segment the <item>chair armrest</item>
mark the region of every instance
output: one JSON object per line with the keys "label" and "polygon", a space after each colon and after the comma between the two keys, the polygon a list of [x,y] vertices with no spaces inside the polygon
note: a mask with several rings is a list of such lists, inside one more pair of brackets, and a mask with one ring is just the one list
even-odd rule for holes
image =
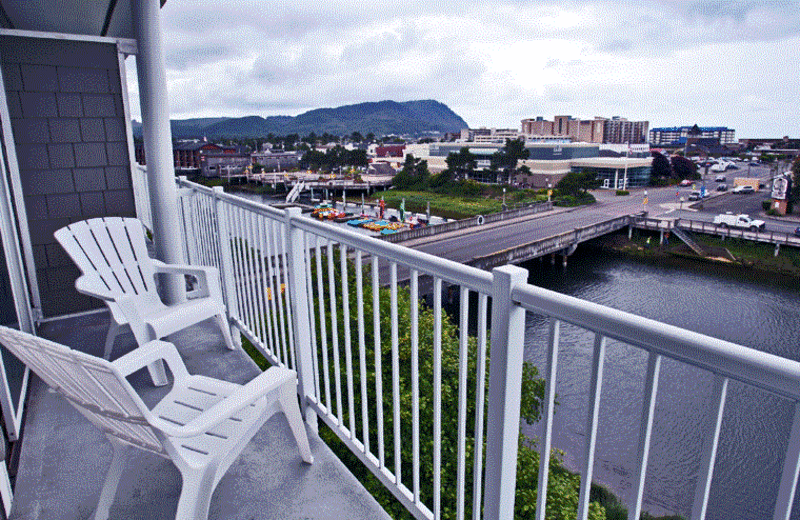
{"label": "chair armrest", "polygon": [[184,426],[178,427],[161,419],[151,416],[149,420],[153,426],[161,430],[166,434],[175,437],[192,437],[205,433],[233,415],[271,392],[279,389],[282,385],[291,384],[291,391],[295,392],[295,385],[290,383],[296,382],[296,372],[284,368],[272,367],[238,389],[233,393],[207,410]]}
{"label": "chair armrest", "polygon": [[75,287],[78,292],[107,301],[113,301],[117,299],[117,295],[106,289],[103,281],[97,275],[87,275],[85,274],[76,279],[75,283]]}
{"label": "chair armrest", "polygon": [[209,296],[222,302],[222,294],[220,286],[220,281],[219,270],[213,266],[197,266],[182,264],[167,264],[158,260],[154,259],[152,260],[156,273],[192,275],[196,277],[201,287],[200,296]]}
{"label": "chair armrest", "polygon": [[185,264],[168,264],[156,259],[152,259],[152,262],[157,272],[162,272],[172,274],[189,274],[201,278],[205,278],[210,273],[214,273],[218,276],[218,269],[213,266],[197,266]]}
{"label": "chair armrest", "polygon": [[120,372],[123,376],[127,376],[138,370],[143,368],[158,360],[164,360],[170,369],[176,381],[179,381],[189,376],[184,364],[177,350],[173,344],[159,340],[155,340],[135,349],[131,352],[119,358],[112,363]]}

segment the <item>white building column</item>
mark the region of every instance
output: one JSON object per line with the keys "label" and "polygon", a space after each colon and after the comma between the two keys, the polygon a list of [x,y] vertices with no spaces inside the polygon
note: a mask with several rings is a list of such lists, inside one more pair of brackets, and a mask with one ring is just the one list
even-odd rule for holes
{"label": "white building column", "polygon": [[[143,129],[143,136],[147,165],[147,174],[153,220],[152,224],[157,258],[167,263],[184,264],[179,224],[169,111],[160,11],[160,0],[131,0],[133,21],[138,50],[136,61]],[[182,276],[171,276],[162,280],[164,289],[162,296],[167,304],[180,302],[185,298],[185,284]]]}

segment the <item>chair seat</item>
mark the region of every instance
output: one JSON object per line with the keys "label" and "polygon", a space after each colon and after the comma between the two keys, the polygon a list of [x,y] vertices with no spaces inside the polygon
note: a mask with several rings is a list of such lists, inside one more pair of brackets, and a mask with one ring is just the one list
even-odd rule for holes
{"label": "chair seat", "polygon": [[155,334],[155,339],[160,339],[186,328],[186,317],[191,316],[194,321],[198,322],[215,316],[223,312],[221,302],[208,298],[202,298],[187,301],[167,307],[162,304],[142,316],[143,320],[151,326]]}
{"label": "chair seat", "polygon": [[[184,383],[170,391],[153,410],[154,415],[177,426],[183,426],[199,416],[216,404],[239,389],[240,385],[197,375],[187,378]],[[244,436],[255,421],[263,420],[263,413],[258,413],[263,409],[265,402],[262,398],[231,416],[207,432],[198,436],[176,439],[176,446],[187,461],[200,465],[204,464],[231,443],[235,444],[237,439]]]}

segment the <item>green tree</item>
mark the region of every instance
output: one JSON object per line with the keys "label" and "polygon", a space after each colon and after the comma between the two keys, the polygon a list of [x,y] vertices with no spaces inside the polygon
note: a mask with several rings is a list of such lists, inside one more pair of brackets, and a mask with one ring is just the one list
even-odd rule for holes
{"label": "green tree", "polygon": [[587,190],[599,187],[600,182],[597,179],[594,173],[583,171],[579,172],[571,171],[564,176],[558,183],[556,187],[561,195],[565,195],[580,198],[586,195]]}
{"label": "green tree", "polygon": [[347,165],[354,167],[368,167],[369,162],[366,150],[360,149],[355,149],[349,151],[347,158]]}
{"label": "green tree", "polygon": [[412,154],[408,154],[405,159],[404,165],[401,171],[397,173],[393,180],[393,184],[397,189],[410,190],[424,190],[429,180],[430,174],[427,167],[427,161],[416,159]]}
{"label": "green tree", "polygon": [[530,154],[529,150],[525,146],[525,141],[522,137],[518,139],[507,139],[503,148],[501,149],[492,156],[492,164],[503,172],[506,184],[510,182],[511,176],[516,169],[519,160],[523,160],[529,158]]}
{"label": "green tree", "polygon": [[459,179],[465,179],[477,168],[477,157],[469,151],[469,147],[462,147],[457,153],[453,152],[450,153],[445,160],[449,171],[451,172],[452,177]]}
{"label": "green tree", "polygon": [[796,157],[792,163],[791,170],[791,174],[792,180],[789,197],[788,196],[789,204],[788,212],[792,212],[794,204],[800,204],[800,157]]}
{"label": "green tree", "polygon": [[666,179],[672,177],[672,170],[669,159],[659,152],[652,152],[652,167],[651,178]]}
{"label": "green tree", "polygon": [[698,171],[697,165],[691,160],[681,156],[676,155],[671,158],[672,171],[677,179],[700,179],[700,174]]}

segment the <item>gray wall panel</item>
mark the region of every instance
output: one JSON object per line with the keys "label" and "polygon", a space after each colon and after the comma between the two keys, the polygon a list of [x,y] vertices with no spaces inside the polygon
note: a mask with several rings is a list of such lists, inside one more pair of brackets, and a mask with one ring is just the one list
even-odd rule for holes
{"label": "gray wall panel", "polygon": [[53,232],[69,223],[99,216],[135,216],[121,89],[119,65],[116,46],[112,44],[3,36],[0,40],[3,73],[28,218],[43,310],[45,317],[102,307],[102,302],[78,294],[73,288],[78,271],[53,238]]}

